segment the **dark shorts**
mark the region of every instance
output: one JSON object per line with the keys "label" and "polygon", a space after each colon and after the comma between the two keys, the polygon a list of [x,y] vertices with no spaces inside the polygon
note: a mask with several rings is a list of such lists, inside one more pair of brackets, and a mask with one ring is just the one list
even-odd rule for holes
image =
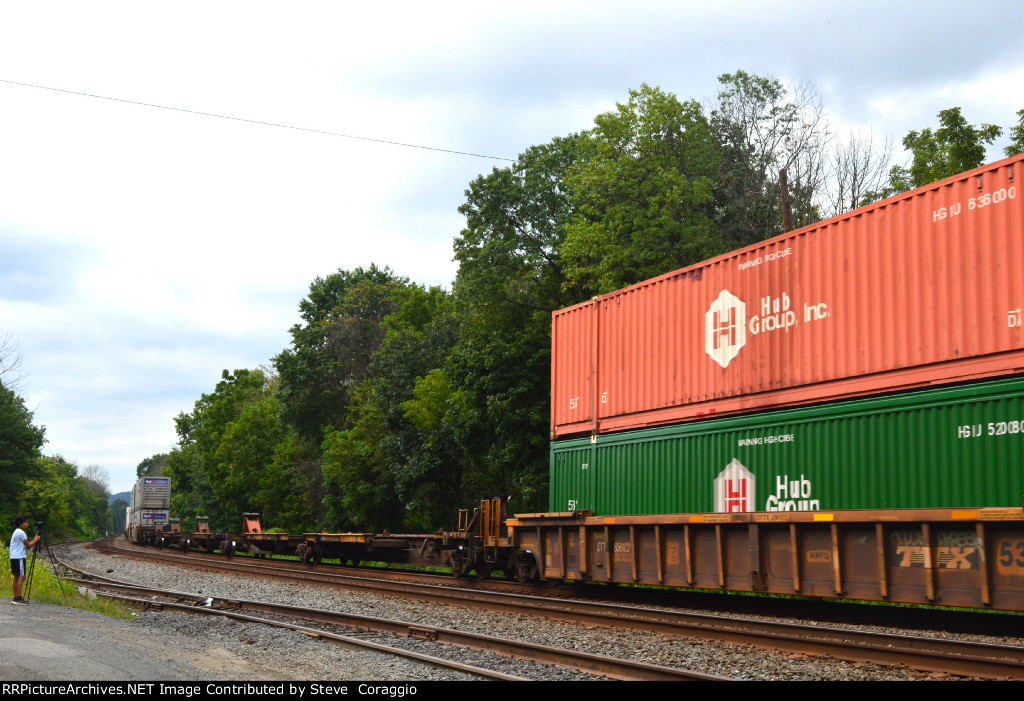
{"label": "dark shorts", "polygon": [[15,559],[13,557],[10,561],[12,575],[16,577],[21,576],[25,576],[26,572],[26,560],[23,558],[19,558]]}

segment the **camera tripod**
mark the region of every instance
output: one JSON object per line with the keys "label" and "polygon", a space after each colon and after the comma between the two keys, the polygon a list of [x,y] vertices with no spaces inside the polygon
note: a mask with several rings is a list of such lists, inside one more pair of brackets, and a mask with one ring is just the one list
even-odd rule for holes
{"label": "camera tripod", "polygon": [[38,534],[40,539],[32,551],[31,557],[28,563],[27,574],[23,594],[23,598],[27,601],[31,600],[31,591],[34,577],[36,560],[40,549],[45,547],[52,571],[55,573],[58,579],[58,586],[64,597],[65,603],[67,603],[67,596],[64,590],[59,572],[58,564],[43,530],[43,522],[36,522]]}

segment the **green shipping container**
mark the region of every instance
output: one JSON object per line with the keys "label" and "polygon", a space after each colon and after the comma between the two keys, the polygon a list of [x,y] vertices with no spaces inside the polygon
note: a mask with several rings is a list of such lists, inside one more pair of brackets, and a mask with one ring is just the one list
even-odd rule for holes
{"label": "green shipping container", "polygon": [[701,512],[1021,506],[1024,493],[1024,376],[1010,379],[711,420],[551,443],[550,511],[557,512],[591,509],[596,516]]}

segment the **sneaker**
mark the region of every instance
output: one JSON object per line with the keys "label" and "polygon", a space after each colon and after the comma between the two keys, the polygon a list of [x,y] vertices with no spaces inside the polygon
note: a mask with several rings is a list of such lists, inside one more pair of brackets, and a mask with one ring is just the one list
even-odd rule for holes
{"label": "sneaker", "polygon": [[13,598],[11,603],[15,605],[29,605],[29,602],[25,600],[21,597],[18,597],[14,599]]}

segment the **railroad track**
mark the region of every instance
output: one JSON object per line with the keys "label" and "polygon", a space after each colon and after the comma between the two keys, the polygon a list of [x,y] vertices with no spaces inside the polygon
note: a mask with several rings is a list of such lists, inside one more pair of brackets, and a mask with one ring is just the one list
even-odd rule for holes
{"label": "railroad track", "polygon": [[455,587],[309,570],[308,566],[268,565],[261,561],[210,559],[120,549],[108,544],[100,546],[104,550],[160,562],[186,565],[212,571],[253,574],[307,583],[314,583],[463,607],[471,607],[637,631],[752,645],[762,648],[831,656],[839,659],[888,665],[901,664],[919,670],[993,679],[1024,679],[1024,648],[1018,646],[790,623],[741,617],[691,613],[495,591],[471,587],[463,580]]}
{"label": "railroad track", "polygon": [[[412,658],[431,665],[448,667],[480,676],[508,681],[524,679],[488,669],[450,661],[440,657],[410,651],[400,646],[367,639],[366,633],[385,634],[446,645],[451,645],[529,661],[560,666],[599,676],[632,681],[728,681],[728,677],[622,659],[455,630],[368,616],[264,602],[221,598],[134,585],[100,575],[85,572],[61,561],[61,566],[77,574],[69,580],[89,588],[98,595],[125,600],[150,609],[171,609],[185,612],[225,616],[233,619],[294,629],[310,636]],[[295,620],[314,622],[330,628],[297,625]],[[350,629],[345,633],[336,632],[335,627]]]}

